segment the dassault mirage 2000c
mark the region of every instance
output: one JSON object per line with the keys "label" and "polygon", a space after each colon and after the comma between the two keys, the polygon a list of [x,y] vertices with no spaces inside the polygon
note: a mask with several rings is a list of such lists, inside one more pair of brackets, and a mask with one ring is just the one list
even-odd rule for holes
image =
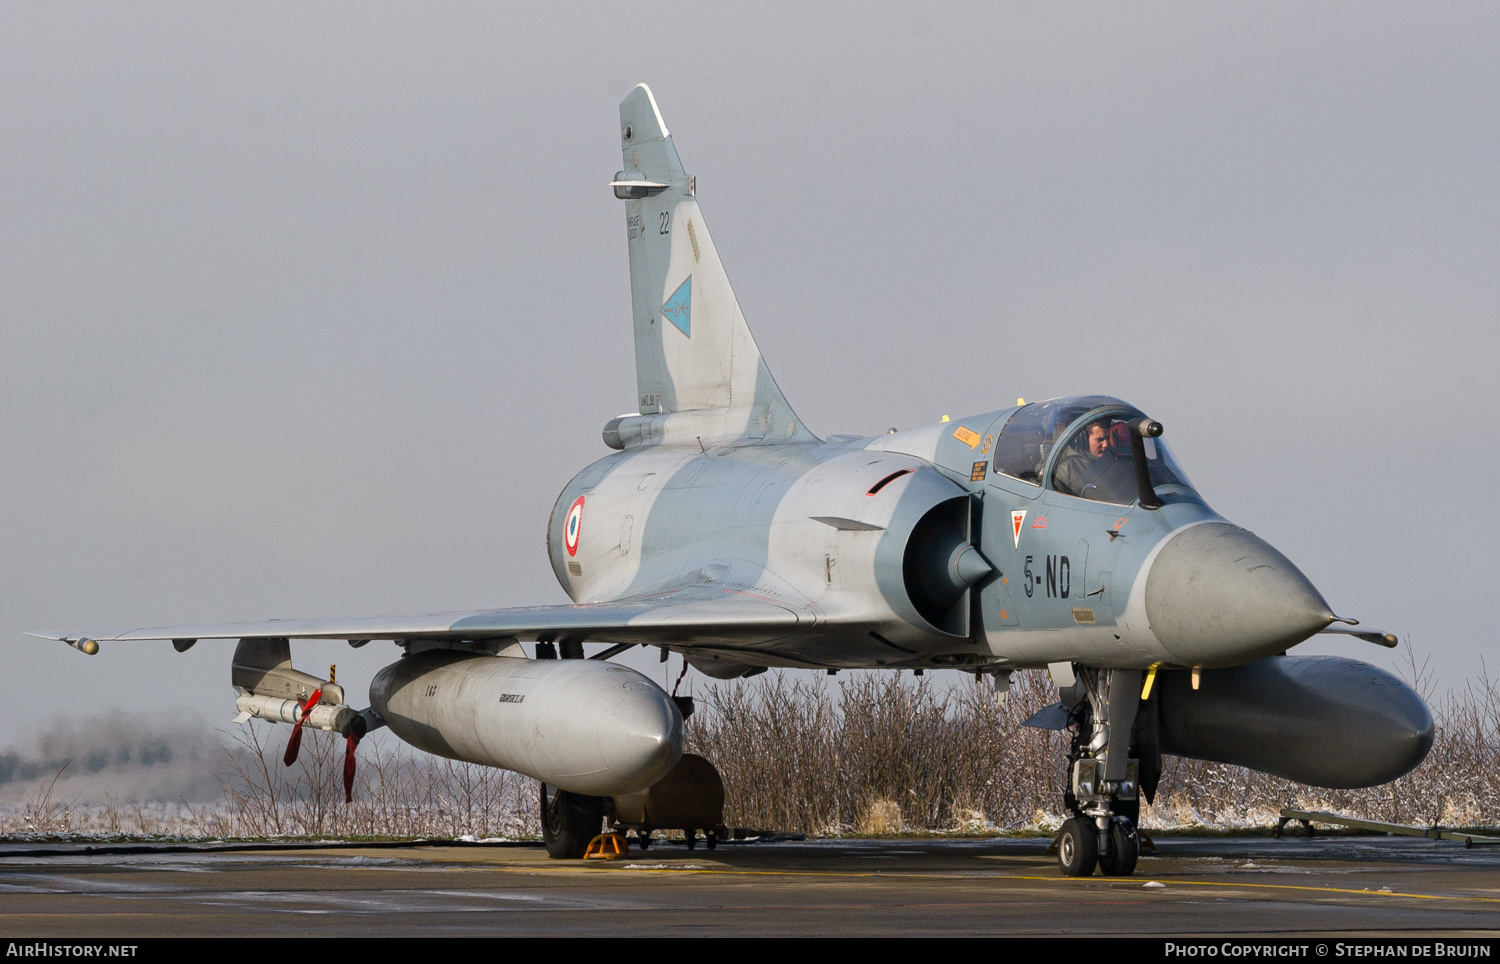
{"label": "dassault mirage 2000c", "polygon": [[[105,635],[41,634],[94,654],[101,640],[171,639],[180,652],[201,639],[238,639],[230,671],[241,717],[292,722],[289,764],[306,725],[346,736],[346,793],[359,738],[376,725],[431,753],[520,772],[541,781],[544,839],[553,857],[576,857],[627,797],[665,781],[682,757],[683,710],[651,679],[607,659],[630,646],[657,646],[720,680],[749,676],[768,668],[952,668],[990,679],[1000,695],[1017,669],[1049,670],[1061,699],[1028,722],[1073,731],[1059,858],[1063,873],[1130,875],[1139,856],[1139,797],[1153,797],[1164,753],[1232,763],[1325,787],[1365,787],[1391,780],[1420,764],[1432,741],[1431,713],[1413,690],[1386,671],[1347,658],[1285,655],[1317,632],[1342,632],[1390,646],[1395,638],[1337,616],[1310,581],[1278,550],[1212,511],[1162,441],[1163,425],[1118,398],[1085,395],[1017,405],[872,438],[813,435],[778,389],[742,315],[672,138],[648,87],[638,85],[621,103],[619,136],[625,163],[610,185],[626,211],[639,411],[607,421],[602,439],[613,452],[580,471],[561,493],[548,523],[548,550],[556,576],[575,604],[468,612],[170,627]],[[289,639],[392,640],[405,652],[372,679],[369,709],[355,711],[338,683],[292,669]],[[608,646],[585,659],[584,643]]]}

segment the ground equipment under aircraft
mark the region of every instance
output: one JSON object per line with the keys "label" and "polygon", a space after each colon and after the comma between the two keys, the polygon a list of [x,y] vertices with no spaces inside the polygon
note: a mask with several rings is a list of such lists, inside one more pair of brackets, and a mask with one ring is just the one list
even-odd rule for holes
{"label": "ground equipment under aircraft", "polygon": [[[240,639],[233,670],[242,715],[309,725],[346,735],[346,780],[352,779],[355,746],[366,729],[387,723],[398,737],[433,753],[516,770],[540,780],[544,837],[553,856],[577,855],[612,807],[619,823],[649,826],[670,797],[682,750],[682,712],[653,681],[604,660],[631,645],[654,645],[723,680],[776,668],[955,668],[1004,682],[1014,670],[1047,668],[1063,697],[1042,722],[1073,730],[1059,861],[1065,874],[1131,874],[1137,861],[1139,796],[1151,796],[1163,752],[1225,760],[1327,785],[1356,787],[1391,779],[1419,764],[1432,740],[1432,720],[1418,695],[1394,677],[1356,661],[1298,661],[1282,654],[1318,632],[1341,632],[1386,646],[1395,639],[1337,615],[1299,569],[1271,545],[1210,509],[1166,445],[1164,425],[1120,399],[1095,394],[1028,402],[876,437],[813,435],[786,401],[748,329],[675,146],[650,90],[638,85],[620,104],[621,169],[610,185],[624,206],[638,391],[634,410],[604,424],[606,453],[565,486],[547,523],[548,558],[573,605],[155,628],[108,635],[44,634],[93,655],[102,640],[171,640],[180,653],[201,639]],[[394,640],[405,655],[375,676],[368,710],[354,712],[337,683],[292,671],[287,639]],[[585,643],[609,647],[585,660]]]}
{"label": "ground equipment under aircraft", "polygon": [[688,849],[694,849],[697,833],[702,833],[708,849],[713,849],[726,834],[723,817],[725,787],[717,768],[707,759],[696,754],[684,753],[669,774],[641,791],[613,796],[607,807],[610,824],[615,828],[634,830],[638,847],[647,849],[654,831],[669,829],[683,831]]}

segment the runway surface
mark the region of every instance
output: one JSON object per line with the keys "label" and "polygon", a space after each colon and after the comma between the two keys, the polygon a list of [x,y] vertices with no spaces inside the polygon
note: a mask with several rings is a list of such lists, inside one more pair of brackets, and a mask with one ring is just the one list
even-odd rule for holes
{"label": "runway surface", "polygon": [[13,937],[539,935],[622,936],[719,935],[1109,935],[1500,935],[1500,852],[1410,838],[1288,838],[1282,839],[1162,839],[1133,878],[1062,879],[1044,840],[933,840],[821,841],[722,845],[714,852],[661,843],[621,861],[550,861],[539,845],[413,846],[398,848],[278,848],[169,852],[146,846],[128,853],[85,851],[83,846],[0,845],[0,936]]}

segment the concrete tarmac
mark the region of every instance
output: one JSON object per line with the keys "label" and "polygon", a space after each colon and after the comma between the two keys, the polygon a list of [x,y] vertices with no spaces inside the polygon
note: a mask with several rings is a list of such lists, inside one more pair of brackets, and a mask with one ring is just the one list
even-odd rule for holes
{"label": "concrete tarmac", "polygon": [[1133,878],[1061,878],[1045,840],[875,840],[721,844],[714,852],[661,842],[618,861],[552,861],[538,845],[219,849],[99,848],[11,844],[0,846],[0,937],[294,936],[660,936],[1079,935],[1186,936],[1500,936],[1500,851],[1410,838],[1289,836],[1285,838],[1163,838]]}

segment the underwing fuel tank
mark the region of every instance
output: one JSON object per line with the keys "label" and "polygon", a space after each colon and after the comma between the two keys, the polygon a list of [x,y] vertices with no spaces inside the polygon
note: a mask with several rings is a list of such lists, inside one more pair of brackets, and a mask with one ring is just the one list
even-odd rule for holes
{"label": "underwing fuel tank", "polygon": [[1163,753],[1244,766],[1306,784],[1331,788],[1363,788],[1393,780],[1420,765],[1432,745],[1434,733],[1431,712],[1418,694],[1399,678],[1384,670],[1356,660],[1331,656],[1290,657],[1281,655],[1226,669],[1202,670],[1199,689],[1193,690],[1187,670],[1161,673],[1158,701],[1160,744]]}
{"label": "underwing fuel tank", "polygon": [[371,683],[371,705],[400,739],[436,755],[512,770],[568,791],[593,796],[611,796],[639,791],[670,773],[682,754],[683,722],[679,709],[658,685],[632,669],[602,661],[576,659],[548,660],[430,651],[408,656],[382,669]]}

